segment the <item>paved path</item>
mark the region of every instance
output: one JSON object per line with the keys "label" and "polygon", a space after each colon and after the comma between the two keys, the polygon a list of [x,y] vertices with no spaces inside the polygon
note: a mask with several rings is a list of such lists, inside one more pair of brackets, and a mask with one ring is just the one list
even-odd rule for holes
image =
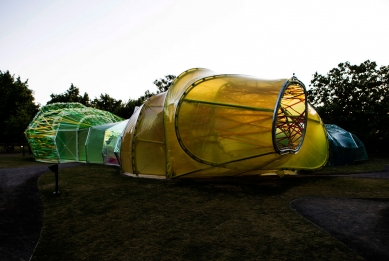
{"label": "paved path", "polygon": [[346,245],[367,260],[376,261],[389,261],[389,199],[367,199],[334,197],[312,197],[310,198],[302,198],[294,200],[290,203],[290,207],[299,214]]}
{"label": "paved path", "polygon": [[[50,171],[47,166],[29,166],[27,167],[0,169],[0,261],[14,261],[29,260],[39,239],[41,229],[43,220],[43,208],[38,189],[37,182],[40,175]],[[72,163],[68,164],[60,164],[60,168],[65,168],[79,165],[79,163]]]}
{"label": "paved path", "polygon": [[[389,198],[375,198],[375,199],[332,197],[311,197],[309,198],[300,198],[293,201],[290,204],[291,209],[342,242],[353,250],[367,260],[378,261],[385,261],[389,260]],[[389,165],[385,170],[380,172],[345,175],[331,175],[331,176],[359,178],[370,178],[389,179]]]}

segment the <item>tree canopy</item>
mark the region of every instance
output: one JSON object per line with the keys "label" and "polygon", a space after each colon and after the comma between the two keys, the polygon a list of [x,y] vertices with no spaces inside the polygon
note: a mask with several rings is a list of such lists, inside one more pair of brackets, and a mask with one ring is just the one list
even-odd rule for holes
{"label": "tree canopy", "polygon": [[366,144],[368,149],[382,149],[383,146],[387,151],[389,142],[389,66],[383,66],[378,69],[376,63],[368,60],[358,65],[353,65],[348,62],[338,64],[338,67],[332,69],[325,75],[321,75],[316,72],[313,76],[308,93],[308,100],[314,106],[325,123],[335,124],[355,134]]}
{"label": "tree canopy", "polygon": [[10,143],[24,141],[24,132],[30,122],[38,111],[39,106],[34,103],[33,91],[28,88],[28,80],[23,82],[20,78],[20,76],[16,78],[7,71],[5,72],[0,71],[0,133],[2,142]]}
{"label": "tree canopy", "polygon": [[69,89],[67,90],[62,94],[53,94],[53,93],[49,96],[52,98],[46,103],[48,104],[60,102],[77,102],[81,103],[86,106],[90,106],[90,100],[89,95],[85,92],[83,96],[80,95],[79,87],[74,86],[72,82],[71,85]]}
{"label": "tree canopy", "polygon": [[78,102],[90,107],[103,110],[108,111],[114,114],[123,118],[129,118],[134,111],[135,107],[140,106],[152,96],[159,93],[167,91],[174,80],[177,77],[173,75],[166,75],[165,78],[156,79],[153,83],[156,85],[157,89],[156,93],[151,92],[148,90],[141,96],[137,99],[130,99],[127,101],[117,100],[107,94],[101,94],[99,98],[96,97],[92,100],[90,99],[88,94],[86,93],[82,96],[78,87],[74,86],[72,82],[70,88],[61,94],[50,94],[51,99],[46,103],[49,104],[59,102]]}
{"label": "tree canopy", "polygon": [[176,78],[176,76],[172,75],[165,75],[165,78],[156,79],[153,83],[157,86],[157,94],[159,93],[166,92],[169,88],[173,82]]}
{"label": "tree canopy", "polygon": [[107,94],[102,94],[101,93],[100,98],[96,98],[92,101],[91,102],[91,107],[93,107],[97,109],[108,111],[113,113],[116,114],[116,113],[122,106],[122,100],[117,100],[111,97]]}

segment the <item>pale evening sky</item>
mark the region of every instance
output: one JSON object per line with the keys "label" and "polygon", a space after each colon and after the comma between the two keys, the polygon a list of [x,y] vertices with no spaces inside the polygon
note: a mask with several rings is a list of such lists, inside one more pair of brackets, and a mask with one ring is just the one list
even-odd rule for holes
{"label": "pale evening sky", "polygon": [[66,91],[72,83],[80,89],[81,94],[87,92],[92,99],[105,92],[116,99],[136,99],[147,90],[155,91],[154,80],[168,74],[178,75],[185,70],[196,67],[208,68],[218,73],[246,74],[265,79],[276,79],[292,77],[293,73],[308,87],[313,74],[317,72],[324,74],[341,62],[349,61],[355,65],[369,59],[380,65],[389,65],[389,1],[383,0],[362,1],[358,0],[293,0],[275,0],[271,1],[249,0],[105,0],[98,1],[84,0],[53,1],[49,0],[0,0],[0,71],[8,71],[24,80],[28,79],[29,88],[33,90],[36,102],[45,105],[52,93],[58,94]]}

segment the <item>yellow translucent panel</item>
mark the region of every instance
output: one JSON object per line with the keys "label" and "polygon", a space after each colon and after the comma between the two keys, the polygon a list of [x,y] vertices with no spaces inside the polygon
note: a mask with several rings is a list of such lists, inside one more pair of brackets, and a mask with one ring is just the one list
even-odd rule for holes
{"label": "yellow translucent panel", "polygon": [[208,178],[217,177],[236,176],[240,174],[238,173],[242,173],[242,170],[231,169],[219,167],[212,167],[208,166],[207,168],[200,169],[196,171],[189,172],[176,177],[183,178]]}
{"label": "yellow translucent panel", "polygon": [[[305,168],[321,165],[322,156],[299,165],[293,160],[287,164],[296,155],[287,153],[298,153],[303,143],[304,135],[307,129],[305,90],[301,82],[294,78],[287,80],[266,81],[240,75],[207,75],[210,72],[197,69],[188,71],[181,75],[183,79],[178,78],[173,85],[172,94],[168,93],[165,105],[165,119],[168,177],[175,177],[179,176],[194,177],[201,173],[206,176],[223,175],[240,175],[264,168],[281,169],[291,166]],[[323,128],[319,123],[319,127],[311,126],[311,128],[323,133]]]}
{"label": "yellow translucent panel", "polygon": [[161,93],[150,98],[144,105],[138,119],[137,126],[134,132],[132,144],[133,174],[143,174],[166,175],[166,164],[165,141],[165,135],[163,121],[163,107],[166,93]]}
{"label": "yellow translucent panel", "polygon": [[134,160],[135,169],[134,174],[147,174],[165,176],[166,174],[166,164],[165,143],[155,143],[151,142],[137,141],[134,145],[134,150],[136,154]]}
{"label": "yellow translucent panel", "polygon": [[[251,171],[256,170],[274,170],[285,169],[280,167],[283,163],[287,161],[287,157],[294,154],[288,154],[282,155],[278,154],[275,152],[272,153],[256,157],[246,159],[235,162],[230,163],[225,165],[226,168],[232,168],[239,169],[240,171],[239,175],[254,175]],[[268,164],[272,164],[272,166],[276,166],[270,168]],[[254,174],[259,174],[257,173],[253,172],[255,173]]]}
{"label": "yellow translucent panel", "polygon": [[273,81],[266,81],[244,76],[228,75],[220,75],[203,79],[195,83],[183,96],[176,112],[176,130],[183,148],[186,152],[199,161],[212,165],[221,165],[227,163],[274,152],[272,137],[272,123],[274,111],[279,94],[285,80]]}
{"label": "yellow translucent panel", "polygon": [[[182,95],[191,84],[195,82],[195,81],[214,74],[214,72],[210,70],[201,68],[195,68],[186,71],[180,74],[175,80],[169,89],[167,93],[166,99],[165,102],[165,107],[171,107],[169,106],[174,105],[176,106],[178,102]],[[170,113],[174,113],[174,111],[170,111],[166,111],[164,112],[170,116],[171,116]],[[169,118],[172,119],[171,117]]]}
{"label": "yellow translucent panel", "polygon": [[251,77],[239,75],[217,75],[215,76],[207,77],[194,83],[185,95],[185,100],[191,100],[207,102],[216,102],[225,106],[231,105],[244,107],[246,106],[258,110],[269,110],[273,111],[281,88],[285,82],[284,78],[283,80],[271,81],[261,80]]}
{"label": "yellow translucent panel", "polygon": [[211,164],[220,164],[256,155],[273,152],[272,135],[271,136],[272,112],[255,111],[230,107],[225,107],[201,104],[189,103],[184,102],[180,108],[180,113],[178,117],[178,129],[184,148],[195,157]]}
{"label": "yellow translucent panel", "polygon": [[211,70],[194,68],[186,71],[179,75],[175,80],[167,93],[164,109],[164,120],[166,141],[167,175],[170,178],[175,177],[196,171],[207,168],[210,166],[202,163],[195,160],[182,149],[177,139],[174,122],[177,105],[183,93],[196,81],[200,79],[215,74]]}
{"label": "yellow translucent panel", "polygon": [[136,110],[130,118],[124,131],[123,130],[123,134],[122,141],[120,151],[120,156],[121,166],[124,172],[133,173],[132,152],[132,148],[133,134],[134,134],[138,119],[140,113],[143,107],[143,104],[141,107]]}

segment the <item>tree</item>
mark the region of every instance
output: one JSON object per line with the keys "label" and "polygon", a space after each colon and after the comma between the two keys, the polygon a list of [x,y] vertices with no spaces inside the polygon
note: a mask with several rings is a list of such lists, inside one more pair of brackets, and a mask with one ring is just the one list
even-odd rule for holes
{"label": "tree", "polygon": [[119,110],[122,105],[122,100],[117,100],[111,97],[107,94],[101,94],[99,99],[96,98],[91,102],[91,106],[97,109],[108,111],[115,114]]}
{"label": "tree", "polygon": [[[144,103],[153,96],[160,93],[168,91],[171,85],[176,78],[176,76],[172,75],[166,75],[165,78],[156,79],[153,83],[155,84],[157,88],[157,92],[155,93],[151,92],[148,90],[145,91],[144,95],[140,96],[137,100],[131,100],[130,99],[129,104],[142,104]],[[140,105],[135,105],[138,106]]]}
{"label": "tree", "polygon": [[148,99],[154,95],[167,91],[173,82],[176,76],[172,75],[166,75],[165,78],[156,79],[153,83],[157,86],[157,92],[155,93],[146,90],[144,94],[137,99],[133,100],[129,98],[128,102],[124,102],[121,100],[116,100],[107,94],[101,94],[99,98],[95,98],[92,102],[89,98],[89,96],[86,92],[82,97],[80,94],[79,88],[71,84],[70,88],[62,94],[50,94],[51,100],[46,103],[49,104],[59,102],[78,102],[88,106],[103,110],[108,111],[119,116],[123,118],[129,118],[133,113],[136,107],[138,107],[145,103]]}
{"label": "tree", "polygon": [[79,87],[74,86],[72,82],[71,85],[69,89],[62,94],[53,94],[53,93],[50,95],[51,99],[46,103],[48,104],[60,102],[65,102],[63,103],[70,102],[78,102],[83,104],[86,106],[90,106],[90,100],[89,95],[85,92],[83,96],[80,95]]}
{"label": "tree", "polygon": [[128,102],[123,102],[120,108],[119,107],[115,114],[123,118],[127,119],[131,117],[131,116],[134,112],[136,107],[140,107],[143,103],[143,99],[141,98],[139,98],[135,100],[130,99]]}
{"label": "tree", "polygon": [[172,75],[165,75],[165,79],[161,78],[160,79],[156,79],[153,83],[157,86],[158,89],[157,94],[160,93],[167,91],[173,82],[176,78],[176,76]]}
{"label": "tree", "polygon": [[146,90],[144,94],[144,95],[141,96],[137,99],[142,102],[142,104],[144,103],[150,98],[155,95],[157,94],[151,92],[148,90]]}
{"label": "tree", "polygon": [[24,136],[24,132],[28,125],[36,114],[40,106],[34,103],[33,91],[28,88],[28,79],[25,82],[21,81],[20,76],[16,78],[7,71],[5,72],[0,71],[0,132],[2,141],[8,143],[20,142],[25,140]]}
{"label": "tree", "polygon": [[389,66],[383,66],[378,69],[376,63],[368,60],[358,65],[351,65],[349,62],[341,63],[335,68],[329,71],[326,76],[321,75],[316,72],[313,76],[308,93],[308,101],[314,106],[325,123],[330,123],[335,124],[357,135],[365,144],[370,149],[379,149],[383,146],[387,150],[389,142]]}

